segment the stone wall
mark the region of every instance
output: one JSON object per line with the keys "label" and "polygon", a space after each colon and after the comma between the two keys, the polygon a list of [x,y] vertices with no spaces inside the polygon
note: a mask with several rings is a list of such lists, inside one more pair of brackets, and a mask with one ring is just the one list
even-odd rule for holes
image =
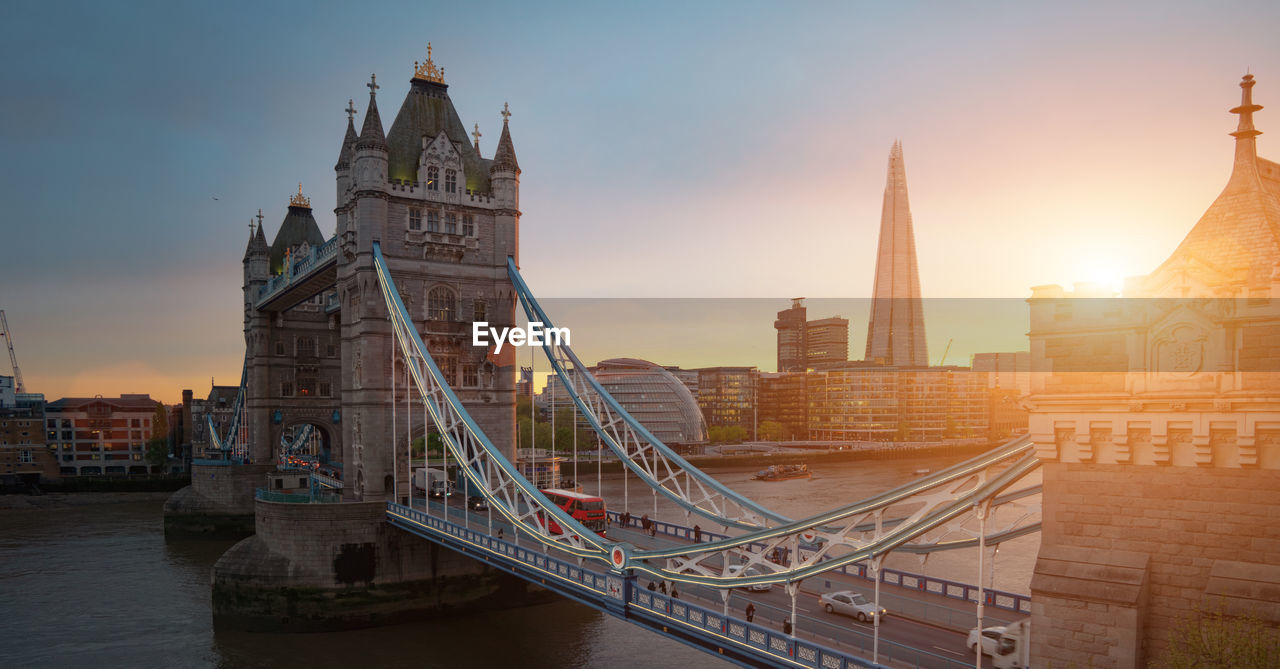
{"label": "stone wall", "polygon": [[[1280,523],[1275,520],[1280,503],[1280,471],[1271,469],[1155,466],[1046,462],[1044,466],[1044,520],[1041,551],[1033,581],[1033,656],[1046,661],[1046,666],[1143,667],[1163,656],[1170,632],[1199,606],[1216,606],[1220,599],[1235,612],[1250,610],[1272,622],[1280,622],[1280,574]],[[1130,637],[1139,643],[1130,648]]]}
{"label": "stone wall", "polygon": [[254,532],[254,497],[256,488],[265,487],[267,474],[276,469],[274,464],[221,466],[192,465],[191,485],[178,491],[166,502],[164,510],[166,535],[245,536]]}
{"label": "stone wall", "polygon": [[482,563],[400,530],[385,522],[385,503],[291,504],[260,501],[256,503],[257,534],[238,543],[216,562],[213,572],[213,609],[217,624],[259,630],[311,631],[387,624],[465,610],[508,607],[548,600],[552,595],[516,577],[491,569]]}

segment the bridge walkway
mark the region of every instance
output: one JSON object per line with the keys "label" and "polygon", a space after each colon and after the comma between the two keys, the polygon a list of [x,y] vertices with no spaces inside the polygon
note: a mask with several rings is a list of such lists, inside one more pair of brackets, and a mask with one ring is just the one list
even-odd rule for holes
{"label": "bridge walkway", "polygon": [[[973,665],[964,645],[966,631],[960,632],[899,615],[888,605],[886,587],[882,586],[881,601],[891,612],[880,625],[881,662],[888,666],[953,668]],[[797,600],[796,637],[869,659],[874,641],[872,625],[825,612],[816,600],[819,590],[805,587]],[[784,619],[790,617],[790,598],[781,588],[773,587],[768,593],[738,589],[731,594],[727,613],[738,622],[745,623],[744,610],[749,601],[755,606],[754,625],[782,635]],[[531,550],[542,551],[541,545],[517,534],[511,525],[496,516],[490,521],[486,512],[464,512],[461,503],[450,503],[448,521],[488,534],[492,521],[492,536]],[[715,612],[724,612],[725,604],[718,590],[691,585],[679,590],[679,599]],[[638,529],[611,526],[609,534],[643,548],[671,545],[679,541],[672,536],[649,537]],[[445,507],[438,501],[431,501],[428,511],[423,499],[414,499],[413,507],[440,518]],[[834,589],[867,588],[867,582],[855,583],[855,577],[846,577]],[[587,561],[581,567],[601,575],[609,573],[608,566]],[[962,602],[944,601],[944,605],[959,619]],[[650,580],[640,575],[635,587],[646,588]],[[906,588],[907,593],[920,597],[930,596],[946,600],[931,593],[916,593]],[[970,607],[967,624],[971,627],[974,614]],[[644,592],[662,600],[661,592],[648,593]],[[911,601],[907,596],[897,595],[904,601]],[[546,553],[555,558],[555,550]]]}

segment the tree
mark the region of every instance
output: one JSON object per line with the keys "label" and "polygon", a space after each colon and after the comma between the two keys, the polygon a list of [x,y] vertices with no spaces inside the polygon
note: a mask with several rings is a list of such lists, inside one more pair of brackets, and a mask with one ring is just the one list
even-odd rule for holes
{"label": "tree", "polygon": [[147,443],[145,455],[145,460],[151,465],[162,467],[167,463],[169,456],[169,450],[167,437],[151,437]]}
{"label": "tree", "polygon": [[759,438],[764,441],[780,441],[783,437],[783,433],[784,429],[781,423],[774,421],[764,421],[759,424],[758,428],[759,434]]}
{"label": "tree", "polygon": [[161,402],[157,402],[151,425],[151,436],[148,441],[145,452],[145,458],[148,463],[157,467],[162,467],[167,463],[169,456],[169,431],[167,410]]}
{"label": "tree", "polygon": [[1251,612],[1237,618],[1226,615],[1220,599],[1215,608],[1198,607],[1189,618],[1184,619],[1170,632],[1168,649],[1163,659],[1150,665],[1178,669],[1188,669],[1194,667],[1231,667],[1237,669],[1257,669],[1280,666],[1280,631],[1268,625]]}

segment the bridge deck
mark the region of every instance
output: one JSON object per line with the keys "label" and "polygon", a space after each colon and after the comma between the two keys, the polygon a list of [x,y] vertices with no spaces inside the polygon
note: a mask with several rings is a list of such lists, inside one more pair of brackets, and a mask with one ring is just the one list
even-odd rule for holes
{"label": "bridge deck", "polygon": [[[459,503],[448,506],[448,521],[456,532],[472,531],[474,539],[468,552],[493,563],[495,555],[484,555],[481,545],[497,546],[499,551],[514,551],[545,560],[541,566],[517,559],[507,571],[549,587],[547,576],[564,576],[565,567],[579,570],[582,577],[602,586],[577,593],[567,588],[550,588],[578,601],[705,650],[718,645],[728,660],[751,665],[764,661],[775,666],[870,666],[872,643],[872,625],[824,612],[816,598],[821,591],[848,589],[871,593],[871,584],[856,577],[835,573],[802,586],[797,602],[795,639],[782,634],[783,620],[790,616],[790,597],[779,587],[766,592],[733,591],[727,609],[718,590],[692,585],[680,591],[678,600],[647,589],[648,579],[635,577],[627,586],[631,596],[630,607],[618,599],[609,602],[607,580],[612,572],[604,564],[560,559],[554,551],[547,552],[528,537],[521,538],[509,524],[484,512],[466,512]],[[881,604],[891,611],[880,627],[880,658],[891,666],[939,667],[944,668],[971,666],[973,660],[964,647],[965,633],[975,622],[972,605],[926,591],[882,585]],[[393,524],[440,543],[451,544],[446,533],[405,519],[414,510],[420,521],[424,512],[436,521],[444,521],[445,506],[432,500],[428,509],[422,499],[414,499],[414,508],[388,504],[388,518]],[[625,528],[610,527],[610,535],[644,548],[676,544],[679,540],[668,536],[650,537],[635,528]],[[792,660],[805,641],[833,652],[830,658],[809,648],[822,663]],[[694,630],[687,616],[695,616],[704,627],[714,614],[717,630]],[[989,626],[1020,617],[1018,613],[1004,612],[987,618]],[[756,607],[754,622],[748,625],[742,612],[749,601]],[[679,611],[686,629],[673,631],[672,611]],[[723,646],[733,646],[735,629],[745,642],[727,653]],[[637,608],[657,616],[638,620]],[[620,587],[624,579],[612,574]],[[836,654],[847,656],[836,662]]]}

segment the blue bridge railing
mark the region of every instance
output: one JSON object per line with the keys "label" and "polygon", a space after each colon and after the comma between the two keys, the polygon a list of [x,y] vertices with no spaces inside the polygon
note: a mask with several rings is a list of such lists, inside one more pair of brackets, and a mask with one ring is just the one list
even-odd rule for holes
{"label": "blue bridge railing", "polygon": [[[881,574],[881,583],[907,589],[927,592],[954,599],[977,603],[978,586],[960,582],[883,567]],[[1027,595],[985,588],[984,597],[988,606],[1021,614],[1031,615],[1031,597]],[[650,520],[657,532],[671,537],[694,541],[696,534],[692,527],[665,521]],[[865,561],[841,567],[834,571],[853,577],[875,582]],[[725,539],[730,535],[701,530],[702,541],[713,541]],[[609,510],[610,521],[616,526],[622,527],[622,513]],[[627,528],[641,528],[641,519],[633,516]]]}
{"label": "blue bridge railing", "polygon": [[[642,624],[655,631],[715,651],[717,646],[751,663],[765,666],[816,667],[837,669],[881,667],[865,659],[807,639],[791,636],[765,625],[750,623],[712,608],[640,588],[634,575],[612,571],[602,565],[594,569],[548,555],[540,545],[530,549],[408,506],[388,502],[387,519],[393,525],[445,545],[607,613]],[[934,666],[961,667],[969,665],[881,638],[880,656],[907,666]],[[855,634],[850,643],[863,652],[870,652],[872,641],[870,634]]]}
{"label": "blue bridge railing", "polygon": [[338,239],[336,235],[319,246],[313,248],[306,258],[299,260],[291,260],[291,266],[285,268],[281,274],[270,279],[267,284],[260,289],[257,298],[259,304],[283,290],[301,278],[306,278],[313,270],[336,258],[338,249]]}

